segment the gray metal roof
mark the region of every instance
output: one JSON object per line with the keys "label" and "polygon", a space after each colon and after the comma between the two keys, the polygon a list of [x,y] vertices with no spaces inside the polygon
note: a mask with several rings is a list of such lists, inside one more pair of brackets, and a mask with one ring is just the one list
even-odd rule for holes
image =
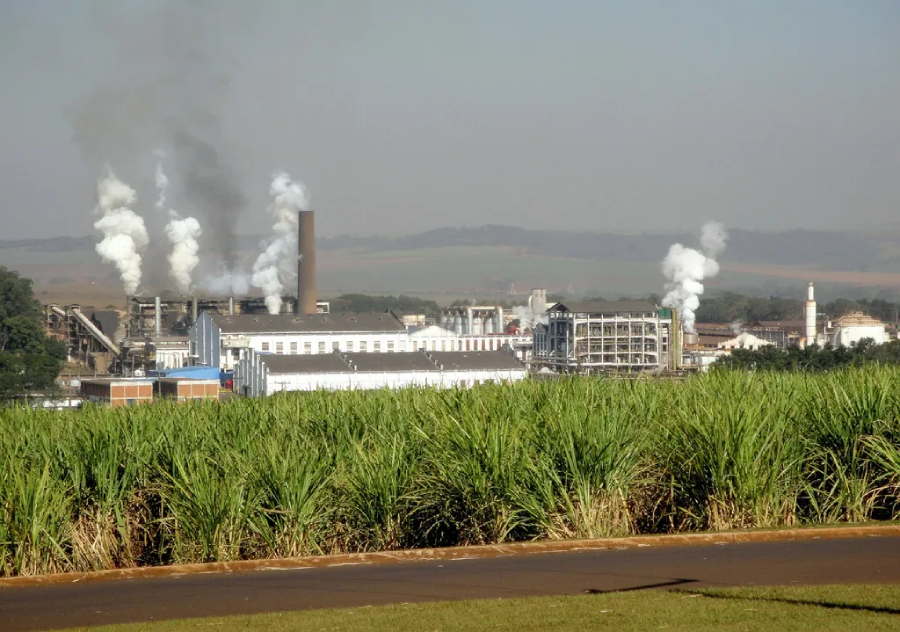
{"label": "gray metal roof", "polygon": [[423,353],[415,352],[387,353],[346,353],[345,357],[355,366],[358,372],[383,372],[436,371],[437,367]]}
{"label": "gray metal roof", "polygon": [[296,316],[288,314],[271,315],[266,314],[212,315],[212,320],[222,333],[231,334],[274,333],[322,333],[339,332],[343,333],[364,332],[405,332],[407,327],[390,312],[383,313],[334,313]]}
{"label": "gray metal roof", "polygon": [[628,313],[655,312],[659,310],[654,304],[648,301],[636,300],[627,300],[623,301],[567,301],[558,303],[550,307],[548,311],[566,311],[572,313],[589,313],[593,314],[602,313]]}
{"label": "gray metal roof", "polygon": [[337,354],[321,354],[319,355],[261,355],[260,359],[266,366],[270,374],[319,373],[332,373],[351,372],[352,370]]}
{"label": "gray metal roof", "polygon": [[525,369],[524,365],[519,359],[505,351],[464,351],[462,352],[434,352],[430,354],[438,364],[443,366],[445,370],[508,370]]}
{"label": "gray metal roof", "polygon": [[[486,370],[508,370],[524,369],[524,365],[515,357],[503,351],[480,351],[476,352],[443,352],[427,354],[420,352],[378,353],[343,353],[343,358],[337,354],[305,355],[260,355],[260,361],[265,364],[270,374],[321,373],[347,373],[351,372],[366,373],[401,372],[440,372],[443,365],[443,371]],[[434,357],[434,363],[428,356]]]}

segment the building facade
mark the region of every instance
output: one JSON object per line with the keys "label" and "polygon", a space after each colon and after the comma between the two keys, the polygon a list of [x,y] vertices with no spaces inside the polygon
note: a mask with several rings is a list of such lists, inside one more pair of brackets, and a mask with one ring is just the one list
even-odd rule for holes
{"label": "building facade", "polygon": [[583,373],[655,371],[678,368],[682,362],[680,336],[671,334],[679,331],[675,310],[661,309],[646,301],[572,301],[553,305],[547,311],[547,324],[535,327],[532,366],[536,369],[544,369],[560,373]]}
{"label": "building facade", "polygon": [[190,344],[191,358],[194,365],[215,366],[224,370],[233,370],[244,350],[277,355],[315,355],[330,354],[336,351],[348,352],[381,353],[404,352],[411,350],[406,328],[393,313],[321,314],[297,316],[288,314],[272,315],[214,315],[204,312],[190,328]]}
{"label": "building facade", "polygon": [[355,353],[334,352],[330,354],[299,356],[281,356],[259,353],[252,349],[243,354],[234,372],[234,388],[237,393],[254,397],[289,391],[339,390],[423,387],[470,387],[482,384],[520,381],[527,376],[527,368],[517,358],[503,351],[483,352],[401,352],[393,354]]}

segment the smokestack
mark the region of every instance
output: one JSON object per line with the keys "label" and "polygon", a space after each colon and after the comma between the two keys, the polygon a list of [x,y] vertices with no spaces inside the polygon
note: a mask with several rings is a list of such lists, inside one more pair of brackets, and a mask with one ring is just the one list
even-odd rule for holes
{"label": "smokestack", "polygon": [[808,297],[806,305],[806,346],[808,347],[816,343],[816,313],[817,309],[816,302],[814,298],[814,286],[812,282],[810,282],[808,288]]}
{"label": "smokestack", "polygon": [[298,250],[298,277],[296,315],[308,315],[317,313],[316,268],[315,236],[314,225],[314,211],[299,211]]}
{"label": "smokestack", "polygon": [[234,315],[235,311],[235,306],[234,297],[232,296],[230,297],[229,298],[229,315]]}
{"label": "smokestack", "polygon": [[503,308],[497,305],[495,312],[495,321],[494,328],[497,333],[505,333],[504,323]]}
{"label": "smokestack", "polygon": [[196,296],[192,296],[192,322],[196,322],[198,317],[198,301]]}
{"label": "smokestack", "polygon": [[161,300],[158,295],[155,299],[155,335],[160,337],[161,333]]}

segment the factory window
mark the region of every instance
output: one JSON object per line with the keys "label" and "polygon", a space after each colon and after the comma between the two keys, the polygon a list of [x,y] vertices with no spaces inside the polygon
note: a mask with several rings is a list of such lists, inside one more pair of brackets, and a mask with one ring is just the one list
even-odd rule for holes
{"label": "factory window", "polygon": [[340,347],[339,342],[336,341],[332,343],[332,350],[335,351],[339,351],[340,349]]}
{"label": "factory window", "polygon": [[354,342],[352,341],[347,341],[346,344],[346,348],[348,352],[353,352],[354,350]]}
{"label": "factory window", "polygon": [[265,352],[269,351],[269,343],[267,342],[263,342],[261,345],[261,349],[264,353]]}
{"label": "factory window", "polygon": [[326,342],[322,341],[318,343],[318,353],[320,354],[324,354],[325,352]]}
{"label": "factory window", "polygon": [[305,342],[304,345],[304,354],[310,354],[313,352],[311,351],[312,347],[311,342]]}
{"label": "factory window", "polygon": [[298,343],[296,342],[291,342],[290,345],[290,353],[293,354],[297,354],[298,350]]}
{"label": "factory window", "polygon": [[283,342],[277,342],[276,345],[276,354],[283,354],[284,349],[283,346]]}
{"label": "factory window", "polygon": [[360,341],[360,345],[359,348],[360,352],[366,352],[367,350],[367,341]]}
{"label": "factory window", "polygon": [[392,342],[388,342],[387,345],[387,351],[390,352],[394,352],[394,343]]}
{"label": "factory window", "polygon": [[377,342],[377,341],[373,343],[373,351],[376,352],[380,352],[381,348],[380,342]]}

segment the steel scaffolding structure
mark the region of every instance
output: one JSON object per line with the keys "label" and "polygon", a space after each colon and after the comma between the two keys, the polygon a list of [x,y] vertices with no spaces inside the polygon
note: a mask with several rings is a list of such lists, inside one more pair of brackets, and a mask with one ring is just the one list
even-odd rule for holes
{"label": "steel scaffolding structure", "polygon": [[675,337],[675,347],[670,348],[673,315],[670,310],[661,310],[648,301],[596,301],[558,303],[548,309],[548,323],[539,327],[535,332],[532,364],[534,369],[547,368],[557,372],[583,373],[658,371],[677,368],[680,358]]}

